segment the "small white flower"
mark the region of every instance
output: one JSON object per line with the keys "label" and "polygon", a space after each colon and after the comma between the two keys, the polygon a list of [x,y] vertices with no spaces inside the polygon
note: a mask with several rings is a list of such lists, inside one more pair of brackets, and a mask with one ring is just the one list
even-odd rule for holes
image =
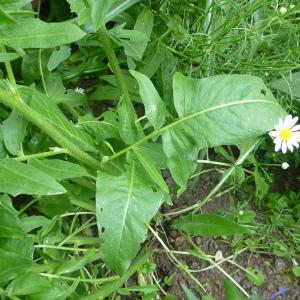
{"label": "small white flower", "polygon": [[289,168],[289,164],[287,162],[283,162],[281,166],[283,170],[284,169],[285,170]]}
{"label": "small white flower", "polygon": [[287,13],[287,8],[285,7],[280,7],[279,11],[281,13],[279,14],[283,14]]}
{"label": "small white flower", "polygon": [[82,88],[76,87],[75,90],[75,92],[82,94],[84,94],[84,89]]}
{"label": "small white flower", "polygon": [[288,148],[292,153],[293,151],[293,147],[299,148],[300,136],[300,125],[296,125],[297,121],[298,121],[298,117],[294,117],[294,118],[290,115],[289,115],[284,118],[286,119],[279,118],[279,121],[277,125],[275,125],[275,130],[268,133],[273,138],[274,138],[275,147],[275,151],[277,152],[281,149],[283,153],[286,153]]}

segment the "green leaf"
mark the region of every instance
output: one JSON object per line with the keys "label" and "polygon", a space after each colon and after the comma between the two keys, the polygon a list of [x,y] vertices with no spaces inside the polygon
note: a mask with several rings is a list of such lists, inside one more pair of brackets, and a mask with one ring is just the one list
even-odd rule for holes
{"label": "green leaf", "polygon": [[1,249],[0,250],[0,283],[5,283],[14,278],[22,274],[31,266],[32,262],[28,259],[21,256],[15,253],[7,252]]}
{"label": "green leaf", "polygon": [[109,175],[103,172],[98,172],[96,199],[96,210],[97,222],[102,243],[101,250],[103,253],[103,259],[106,265],[114,270],[119,274],[123,274],[130,265],[132,260],[136,255],[140,248],[140,244],[146,239],[147,225],[156,213],[161,203],[163,197],[163,193],[159,191],[155,192],[144,182],[142,174],[137,173],[134,163],[127,169],[127,173],[121,175],[117,177]]}
{"label": "green leaf", "polygon": [[169,189],[162,176],[159,170],[153,161],[150,156],[148,156],[147,152],[144,152],[142,148],[134,148],[133,150],[136,155],[138,159],[153,181],[155,183],[161,188],[164,192],[169,193]]}
{"label": "green leaf", "polygon": [[246,300],[246,298],[242,295],[240,291],[234,283],[228,279],[226,279],[228,278],[224,279],[224,286],[225,290],[226,300]]}
{"label": "green leaf", "polygon": [[23,239],[25,235],[25,231],[23,230],[22,223],[16,215],[11,211],[5,208],[0,208],[0,237],[3,238],[3,237],[19,239]]}
{"label": "green leaf", "polygon": [[44,196],[39,199],[38,206],[39,210],[44,214],[48,216],[53,217],[57,215],[60,215],[66,212],[70,212],[74,210],[73,209],[71,202],[69,198],[69,193],[66,194],[53,196]]}
{"label": "green leaf", "polygon": [[66,117],[54,102],[45,95],[36,91],[35,89],[31,88],[26,88],[22,87],[21,92],[25,93],[32,95],[32,100],[31,98],[30,104],[33,109],[44,117],[64,135],[78,145],[82,149],[87,151],[96,152],[97,150],[94,145],[93,139],[85,132],[71,123],[69,121]]}
{"label": "green leaf", "polygon": [[2,9],[0,5],[0,25],[5,24],[14,24],[18,22],[9,14]]}
{"label": "green leaf", "polygon": [[143,102],[145,107],[145,113],[149,121],[156,130],[163,126],[165,119],[165,105],[157,91],[149,78],[143,74],[133,70],[130,71],[132,76],[136,79],[139,85],[139,91]]}
{"label": "green leaf", "polygon": [[26,232],[27,233],[37,228],[45,226],[49,224],[50,222],[50,220],[43,216],[35,215],[37,216],[23,217],[21,220],[23,227],[23,228]]}
{"label": "green leaf", "polygon": [[272,85],[272,87],[277,89],[287,94],[289,94],[293,97],[298,98],[300,99],[300,72],[296,72],[294,73],[288,74],[287,76],[278,80],[273,81],[271,85]]}
{"label": "green leaf", "polygon": [[23,141],[25,136],[27,123],[28,123],[26,119],[16,111],[12,111],[8,119],[6,119],[3,123],[3,129],[4,143],[7,150],[12,154],[16,156],[20,156],[24,155],[23,150]]}
{"label": "green leaf", "polygon": [[0,33],[0,42],[4,43],[9,46],[15,48],[53,48],[60,45],[67,44],[80,40],[85,34],[79,27],[69,22],[57,23],[46,23],[38,19],[29,18],[25,18],[20,20],[18,24],[11,25],[7,26],[3,26]]}
{"label": "green leaf", "polygon": [[181,286],[185,294],[187,300],[199,300],[199,298],[195,296],[192,292],[186,285],[181,283]]}
{"label": "green leaf", "polygon": [[56,180],[60,181],[64,179],[74,178],[86,176],[90,176],[90,174],[84,168],[77,164],[65,161],[58,159],[32,159],[34,160],[29,160],[29,164],[34,167],[46,173],[52,177]]}
{"label": "green leaf", "polygon": [[121,40],[122,45],[123,44],[126,55],[131,57],[137,60],[141,60],[148,44],[152,30],[153,26],[154,17],[152,11],[146,8],[141,11],[141,12],[137,18],[135,25],[132,31],[133,33],[136,32],[141,34],[136,38],[135,36],[131,36],[129,41]]}
{"label": "green leaf", "polygon": [[49,281],[45,278],[35,273],[31,272],[25,272],[27,273],[21,275],[15,279],[10,283],[6,289],[6,292],[10,295],[14,296],[29,295],[42,292],[46,290],[51,289],[51,285]]}
{"label": "green leaf", "polygon": [[7,10],[15,10],[19,9],[23,7],[30,2],[32,1],[30,0],[0,0],[0,5],[2,9]]}
{"label": "green leaf", "polygon": [[17,161],[12,159],[2,159],[0,162],[0,192],[7,193],[16,196],[20,194],[45,195],[51,195],[65,193],[66,191],[63,186],[58,183],[51,177],[47,174],[31,166]]}
{"label": "green leaf", "polygon": [[175,181],[181,188],[180,192],[185,189],[187,180],[192,173],[196,169],[198,153],[200,149],[207,147],[211,147],[234,144],[235,145],[243,144],[248,140],[259,136],[273,129],[279,118],[287,114],[276,101],[261,79],[248,75],[220,75],[198,80],[186,77],[177,72],[173,78],[173,89],[174,103],[179,119],[157,131],[162,134],[164,150],[168,158],[168,165]]}
{"label": "green leaf", "polygon": [[56,274],[66,274],[71,273],[78,270],[82,269],[87,263],[89,263],[94,260],[95,254],[95,249],[90,249],[84,253],[84,256],[78,259],[73,259],[64,263],[56,270]]}
{"label": "green leaf", "polygon": [[33,258],[34,248],[32,239],[24,235],[22,239],[4,238],[0,238],[0,249],[8,253],[14,253],[14,254],[32,261]]}
{"label": "green leaf", "polygon": [[69,286],[65,281],[52,281],[51,283],[52,285],[50,289],[45,289],[41,292],[30,295],[30,300],[54,300],[63,299],[61,300],[69,299],[71,295],[74,295],[74,293],[77,287],[79,282],[75,281],[72,285]]}
{"label": "green leaf", "polygon": [[246,276],[249,281],[253,284],[259,287],[263,286],[265,282],[265,278],[263,273],[259,270],[251,267],[247,267],[246,270],[250,273],[246,273]]}
{"label": "green leaf", "polygon": [[131,144],[138,140],[139,136],[139,134],[136,126],[133,121],[134,117],[131,113],[131,109],[130,109],[128,104],[123,100],[121,104],[119,106],[117,110],[119,121],[119,133],[123,141],[127,144]]}
{"label": "green leaf", "polygon": [[0,53],[0,61],[1,63],[5,62],[9,62],[14,60],[20,57],[17,53]]}
{"label": "green leaf", "polygon": [[300,267],[298,266],[296,266],[292,268],[292,270],[293,274],[297,277],[300,277]]}
{"label": "green leaf", "polygon": [[107,13],[113,1],[114,2],[116,1],[114,0],[99,0],[97,1],[93,1],[91,14],[94,27],[95,31],[97,31],[100,27],[101,26],[105,24],[104,20]]}
{"label": "green leaf", "polygon": [[65,45],[61,45],[59,49],[60,50],[54,49],[49,59],[47,66],[48,70],[51,71],[58,67],[62,62],[69,58],[71,54],[71,50],[69,46]]}
{"label": "green leaf", "polygon": [[200,214],[198,215],[191,215],[185,216],[175,221],[173,226],[177,229],[182,230],[188,234],[193,236],[200,235],[210,237],[216,237],[224,235],[241,234],[245,234],[251,232],[248,228],[242,226],[232,221],[220,216],[211,214]]}

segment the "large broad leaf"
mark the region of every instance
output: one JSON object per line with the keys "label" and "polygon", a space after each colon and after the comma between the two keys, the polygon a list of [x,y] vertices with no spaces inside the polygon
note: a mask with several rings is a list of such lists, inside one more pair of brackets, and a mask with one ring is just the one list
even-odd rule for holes
{"label": "large broad leaf", "polygon": [[103,252],[103,259],[107,266],[113,269],[119,274],[123,274],[129,266],[132,260],[136,255],[140,249],[140,245],[146,238],[147,224],[153,217],[157,211],[163,198],[163,193],[159,191],[155,193],[144,180],[142,175],[139,174],[133,163],[128,169],[126,173],[118,177],[99,172],[97,180],[96,207],[97,221],[100,234],[102,241],[101,251]]}
{"label": "large broad leaf", "polygon": [[100,0],[96,1],[93,1],[91,13],[91,16],[95,31],[96,30],[98,30],[100,26],[104,25],[105,24],[104,20],[107,13],[111,5],[112,4],[116,1],[114,0]]}
{"label": "large broad leaf", "polygon": [[2,159],[0,162],[0,192],[7,193],[16,196],[20,194],[45,195],[51,195],[64,193],[66,192],[65,188],[58,183],[51,177],[47,174],[29,165],[16,161],[12,159]]}
{"label": "large broad leaf", "polygon": [[179,119],[159,130],[158,133],[162,133],[164,150],[168,158],[168,165],[175,180],[180,187],[182,192],[185,188],[187,180],[196,167],[196,162],[199,150],[205,147],[210,147],[233,144],[237,145],[241,144],[250,139],[261,135],[274,128],[280,117],[286,114],[279,104],[277,104],[271,93],[260,78],[255,77],[248,75],[220,75],[198,80],[183,76],[179,73],[175,73],[173,80],[173,91],[174,103]]}
{"label": "large broad leaf", "polygon": [[18,238],[22,239],[25,235],[25,231],[23,230],[22,223],[16,215],[8,209],[0,207],[0,237],[3,238],[3,237],[10,238]]}
{"label": "large broad leaf", "polygon": [[24,6],[30,2],[32,1],[30,0],[0,0],[0,5],[2,9],[6,10],[10,10],[10,11],[22,8]]}
{"label": "large broad leaf", "polygon": [[45,95],[34,90],[36,89],[23,87],[20,89],[21,95],[31,95],[32,98],[30,102],[31,107],[37,112],[41,114],[45,118],[58,130],[64,135],[70,139],[74,143],[78,145],[81,149],[93,152],[96,152],[97,150],[94,145],[93,139],[85,132],[70,122],[69,121],[55,103]]}
{"label": "large broad leaf", "polygon": [[79,27],[69,22],[59,23],[46,23],[38,19],[28,18],[20,19],[18,24],[2,26],[0,33],[0,42],[1,42],[11,47],[18,48],[53,48],[60,45],[67,44],[80,40],[85,34]]}
{"label": "large broad leaf", "polygon": [[18,22],[9,14],[2,9],[0,5],[0,24],[14,24]]}
{"label": "large broad leaf", "polygon": [[216,237],[224,235],[243,234],[251,232],[248,228],[242,226],[232,221],[220,216],[211,214],[201,214],[197,215],[189,215],[181,218],[175,221],[174,226],[177,229],[182,230],[188,234],[193,236],[200,235],[210,237]]}
{"label": "large broad leaf", "polygon": [[136,79],[139,85],[139,92],[145,107],[145,113],[149,121],[154,128],[157,129],[164,125],[165,117],[165,105],[157,91],[149,78],[143,74],[133,70],[130,71],[132,76]]}
{"label": "large broad leaf", "polygon": [[32,261],[19,255],[15,253],[7,252],[1,249],[0,250],[0,283],[5,283],[19,275],[23,274],[31,265]]}
{"label": "large broad leaf", "polygon": [[81,177],[86,176],[90,176],[89,174],[84,168],[77,164],[65,161],[58,159],[35,159],[29,161],[29,164],[53,177],[55,179],[59,181],[64,179]]}
{"label": "large broad leaf", "polygon": [[6,119],[3,123],[3,131],[4,143],[6,147],[7,150],[12,154],[16,156],[19,156],[24,155],[23,150],[23,140],[25,136],[27,121],[24,117],[17,112],[16,111],[12,111],[8,119]]}

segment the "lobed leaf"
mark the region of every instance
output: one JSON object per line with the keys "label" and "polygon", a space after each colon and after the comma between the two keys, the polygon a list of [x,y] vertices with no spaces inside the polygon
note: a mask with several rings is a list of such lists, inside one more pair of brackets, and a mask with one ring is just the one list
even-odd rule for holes
{"label": "lobed leaf", "polygon": [[196,167],[199,150],[206,147],[213,147],[221,145],[240,145],[273,129],[279,118],[287,114],[275,100],[270,91],[265,85],[261,79],[250,75],[220,75],[202,79],[194,79],[186,77],[179,73],[176,73],[173,78],[173,91],[174,103],[179,119],[158,131],[162,134],[164,150],[168,158],[168,166],[176,183],[181,187],[180,191],[185,190],[187,180]]}

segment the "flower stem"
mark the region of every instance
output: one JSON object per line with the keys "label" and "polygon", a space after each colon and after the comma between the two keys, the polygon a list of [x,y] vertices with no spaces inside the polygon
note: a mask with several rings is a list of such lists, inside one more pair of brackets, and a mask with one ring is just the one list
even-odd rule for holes
{"label": "flower stem", "polygon": [[14,109],[20,113],[28,120],[38,127],[47,134],[62,147],[65,148],[69,155],[82,162],[88,166],[93,169],[101,169],[102,167],[101,163],[97,160],[79,148],[72,142],[62,134],[50,123],[41,115],[35,111],[31,109],[28,105],[11,94],[0,88],[0,101],[11,108]]}

